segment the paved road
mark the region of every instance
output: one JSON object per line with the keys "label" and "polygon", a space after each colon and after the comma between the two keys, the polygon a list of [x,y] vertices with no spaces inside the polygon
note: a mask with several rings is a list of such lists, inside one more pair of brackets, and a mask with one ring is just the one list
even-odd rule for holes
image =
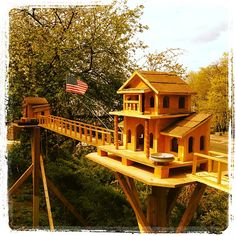
{"label": "paved road", "polygon": [[215,135],[211,135],[210,138],[210,150],[212,151],[216,151],[224,153],[228,153],[228,145],[229,143],[228,136],[224,135],[224,136]]}

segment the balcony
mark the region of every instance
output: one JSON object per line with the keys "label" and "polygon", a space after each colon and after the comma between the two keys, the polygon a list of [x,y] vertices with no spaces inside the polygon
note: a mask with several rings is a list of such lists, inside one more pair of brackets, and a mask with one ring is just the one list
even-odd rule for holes
{"label": "balcony", "polygon": [[138,100],[125,100],[124,103],[124,111],[127,111],[137,113],[142,114],[140,101]]}

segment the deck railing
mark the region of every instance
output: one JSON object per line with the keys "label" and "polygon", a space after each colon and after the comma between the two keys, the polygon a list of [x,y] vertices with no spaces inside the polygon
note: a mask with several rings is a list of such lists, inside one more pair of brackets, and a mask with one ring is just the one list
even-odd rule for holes
{"label": "deck railing", "polygon": [[[71,120],[65,118],[49,115],[51,116],[40,116],[39,119],[39,126],[52,130],[56,132],[67,136],[78,140],[95,146],[102,145],[111,144],[114,140],[114,130],[107,129],[97,126],[92,125],[77,121]],[[119,136],[120,140],[122,139],[122,135],[119,131]]]}
{"label": "deck railing", "polygon": [[221,184],[222,176],[222,165],[228,165],[228,161],[227,159],[228,155],[227,154],[211,151],[209,151],[209,155],[204,154],[200,153],[194,153],[192,170],[192,174],[195,175],[197,171],[197,165],[198,157],[207,159],[208,161],[207,171],[210,173],[211,172],[213,172],[213,161],[217,163],[217,168],[216,172],[217,178],[217,184]]}

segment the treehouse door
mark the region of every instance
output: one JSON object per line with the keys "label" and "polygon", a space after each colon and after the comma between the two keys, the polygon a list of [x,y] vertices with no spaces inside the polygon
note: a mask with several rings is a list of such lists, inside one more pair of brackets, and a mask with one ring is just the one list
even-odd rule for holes
{"label": "treehouse door", "polygon": [[139,124],[136,128],[136,151],[143,151],[144,149],[144,128],[142,124]]}

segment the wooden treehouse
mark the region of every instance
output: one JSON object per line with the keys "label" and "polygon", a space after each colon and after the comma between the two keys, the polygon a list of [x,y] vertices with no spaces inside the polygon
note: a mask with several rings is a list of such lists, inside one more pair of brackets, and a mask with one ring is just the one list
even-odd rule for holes
{"label": "wooden treehouse", "polygon": [[[40,127],[97,147],[97,152],[88,154],[87,158],[113,171],[131,206],[135,212],[140,232],[151,232],[158,231],[162,228],[167,229],[169,217],[182,187],[191,184],[195,184],[195,188],[177,229],[176,232],[182,232],[191,220],[206,187],[210,186],[226,192],[230,192],[228,173],[228,155],[209,150],[210,138],[210,129],[211,115],[191,112],[191,97],[194,93],[187,83],[175,74],[151,71],[135,71],[132,75],[121,87],[117,92],[123,96],[123,110],[110,112],[114,117],[114,131],[76,121],[50,115],[50,107],[44,98],[25,98],[23,106],[23,120],[37,119],[38,125],[21,125],[21,127],[33,129],[32,156],[32,165],[22,176],[19,182],[12,186],[9,192],[11,194],[20,186],[29,175],[33,173],[34,198],[33,205],[33,212],[34,226],[38,227],[38,176],[40,165],[45,185],[47,185],[43,164],[43,159],[40,155]],[[134,180],[140,181],[152,187],[152,192],[147,200],[147,216],[143,213],[135,185]],[[123,128],[121,133],[119,130],[119,126]],[[48,210],[50,214],[50,203]]]}

